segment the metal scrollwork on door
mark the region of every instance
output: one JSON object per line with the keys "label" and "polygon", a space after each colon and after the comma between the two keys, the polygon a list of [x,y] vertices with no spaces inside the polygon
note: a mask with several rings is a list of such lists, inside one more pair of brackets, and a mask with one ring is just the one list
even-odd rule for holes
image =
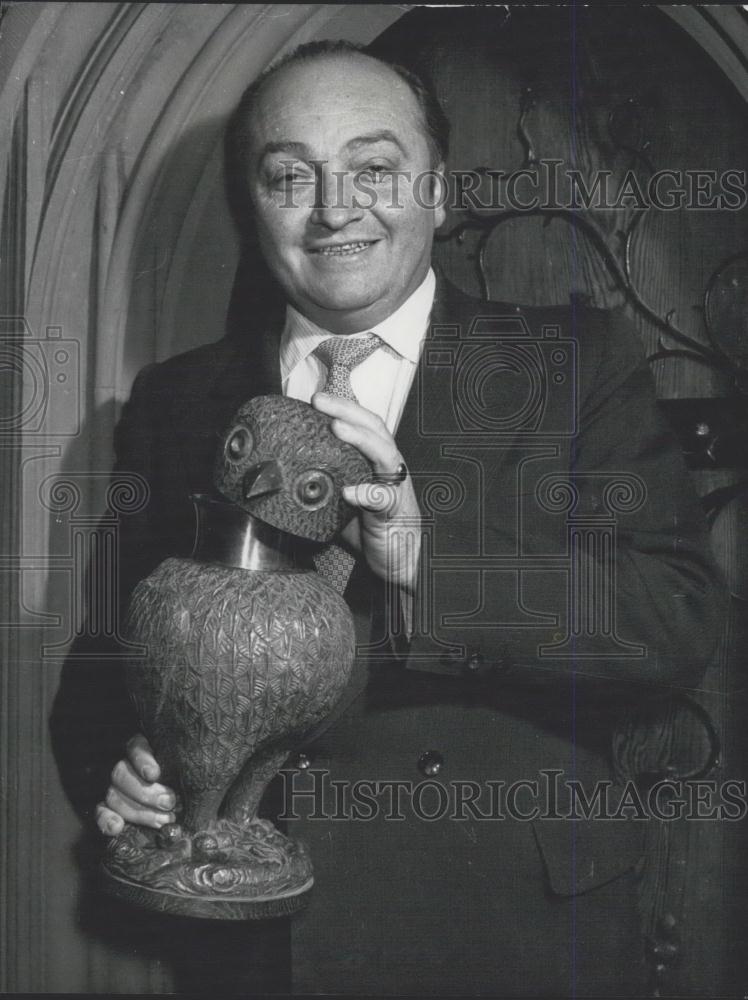
{"label": "metal scrollwork on door", "polygon": [[[688,465],[692,468],[748,468],[745,445],[748,435],[748,249],[721,261],[708,279],[700,308],[704,322],[705,343],[689,335],[674,322],[675,308],[662,315],[647,300],[635,281],[633,268],[634,236],[650,207],[635,207],[623,227],[610,236],[587,208],[547,202],[533,207],[501,207],[496,210],[478,210],[473,206],[460,209],[461,219],[445,233],[437,234],[437,241],[464,243],[469,232],[478,233],[474,257],[483,298],[491,299],[492,291],[485,260],[490,239],[502,225],[519,218],[542,217],[548,222],[559,218],[587,237],[616,285],[636,312],[660,330],[658,348],[647,358],[650,362],[686,359],[706,366],[726,377],[727,395],[701,399],[665,399],[660,401],[679,436]],[[607,136],[613,150],[630,156],[626,176],[638,171],[650,178],[656,173],[642,123],[642,109],[638,99],[631,97],[613,107],[607,117]],[[524,154],[519,171],[537,171],[542,164],[529,122],[537,100],[537,92],[531,83],[521,87],[516,133]],[[707,512],[713,519],[725,504],[748,493],[748,478],[726,489],[719,488],[702,499]],[[505,172],[481,165],[475,172],[495,183]]]}

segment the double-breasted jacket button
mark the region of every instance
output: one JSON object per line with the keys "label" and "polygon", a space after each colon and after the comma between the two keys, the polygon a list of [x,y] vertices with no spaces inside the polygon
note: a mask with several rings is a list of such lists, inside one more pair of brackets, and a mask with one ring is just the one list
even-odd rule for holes
{"label": "double-breasted jacket button", "polygon": [[425,775],[431,777],[438,775],[441,771],[444,765],[444,758],[440,752],[433,750],[428,750],[421,754],[418,760],[418,769]]}
{"label": "double-breasted jacket button", "polygon": [[298,768],[304,770],[308,769],[311,765],[312,759],[309,755],[303,752],[299,752],[297,755],[295,765]]}
{"label": "double-breasted jacket button", "polygon": [[463,668],[465,673],[470,676],[478,677],[483,676],[490,671],[491,665],[487,662],[485,657],[480,650],[471,650],[465,658],[463,662]]}

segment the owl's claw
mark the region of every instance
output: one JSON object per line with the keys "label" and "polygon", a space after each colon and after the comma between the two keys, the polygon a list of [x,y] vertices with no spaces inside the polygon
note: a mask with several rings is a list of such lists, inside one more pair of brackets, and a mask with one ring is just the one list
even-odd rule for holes
{"label": "owl's claw", "polygon": [[193,848],[193,855],[197,860],[213,862],[226,860],[226,855],[219,837],[215,834],[202,832],[195,835],[192,840]]}
{"label": "owl's claw", "polygon": [[163,849],[174,849],[178,847],[185,838],[184,832],[180,824],[176,823],[167,823],[156,832],[156,842],[158,846]]}

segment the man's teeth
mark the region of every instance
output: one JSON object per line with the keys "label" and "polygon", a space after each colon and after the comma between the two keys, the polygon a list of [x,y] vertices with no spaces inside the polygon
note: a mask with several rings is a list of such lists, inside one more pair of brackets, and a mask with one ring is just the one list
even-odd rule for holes
{"label": "man's teeth", "polygon": [[322,248],[318,251],[324,255],[348,255],[357,253],[367,248],[371,244],[368,242],[354,242],[336,246],[331,246]]}

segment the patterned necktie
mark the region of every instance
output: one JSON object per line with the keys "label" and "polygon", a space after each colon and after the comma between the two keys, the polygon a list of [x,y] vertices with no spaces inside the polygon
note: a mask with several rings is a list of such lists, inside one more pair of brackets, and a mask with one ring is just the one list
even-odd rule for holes
{"label": "patterned necktie", "polygon": [[354,369],[379,348],[381,344],[380,338],[375,333],[367,333],[364,337],[352,339],[344,336],[333,337],[323,342],[313,352],[323,363],[327,370],[327,376],[322,391],[331,395],[357,401],[351,385],[351,374]]}
{"label": "patterned necktie", "polygon": [[[379,337],[373,333],[369,333],[362,337],[353,339],[343,336],[333,337],[321,343],[314,352],[327,369],[325,382],[321,390],[327,394],[357,401],[351,385],[351,374],[353,370],[380,347],[382,343]],[[315,556],[315,563],[318,571],[335,590],[342,594],[345,589],[356,559],[340,546],[335,543],[331,543]]]}

